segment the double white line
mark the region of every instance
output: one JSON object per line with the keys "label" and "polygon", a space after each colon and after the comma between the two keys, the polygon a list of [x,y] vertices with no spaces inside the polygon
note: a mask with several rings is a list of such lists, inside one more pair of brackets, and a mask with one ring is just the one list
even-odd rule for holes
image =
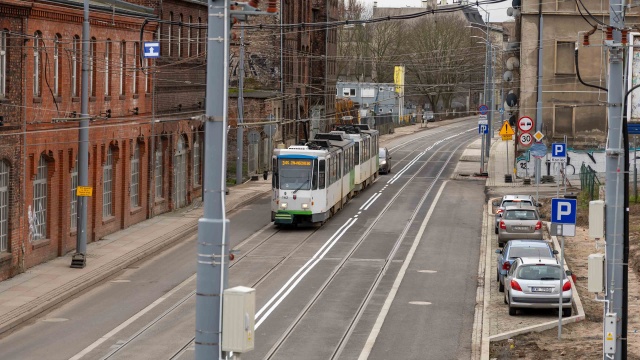
{"label": "double white line", "polygon": [[381,196],[381,192],[377,192],[364,203],[359,209],[360,210],[368,210],[368,208]]}
{"label": "double white line", "polygon": [[345,224],[337,230],[327,242],[316,252],[312,258],[307,261],[284,285],[255,315],[256,322],[255,329],[257,329],[264,321],[291,292],[310,271],[314,267],[323,259],[328,252],[335,244],[358,219],[353,218],[349,218]]}

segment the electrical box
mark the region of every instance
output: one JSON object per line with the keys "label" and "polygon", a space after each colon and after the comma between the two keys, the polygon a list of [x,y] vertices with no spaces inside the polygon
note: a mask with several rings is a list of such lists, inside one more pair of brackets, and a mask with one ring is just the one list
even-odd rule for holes
{"label": "electrical box", "polygon": [[604,239],[605,235],[605,202],[602,200],[595,200],[589,202],[589,237],[596,239]]}
{"label": "electrical box", "polygon": [[604,326],[604,350],[605,354],[611,355],[616,353],[617,329],[617,313],[608,313],[605,315]]}
{"label": "electrical box", "polygon": [[254,335],[255,319],[255,289],[241,286],[236,287],[224,290],[223,297],[223,303],[222,322],[223,320],[222,347],[222,351],[231,351],[241,353],[253,350],[255,337]]}
{"label": "electrical box", "polygon": [[590,254],[588,257],[588,291],[595,293],[604,293],[604,254],[597,253],[599,254]]}

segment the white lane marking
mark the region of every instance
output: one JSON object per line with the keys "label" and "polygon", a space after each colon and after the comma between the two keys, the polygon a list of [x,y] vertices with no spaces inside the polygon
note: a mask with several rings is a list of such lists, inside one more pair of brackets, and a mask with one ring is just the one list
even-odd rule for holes
{"label": "white lane marking", "polygon": [[381,195],[381,193],[377,193],[373,198],[371,202],[364,208],[365,211],[369,209],[369,208]]}
{"label": "white lane marking", "polygon": [[49,318],[41,320],[41,322],[49,322],[53,323],[64,322],[68,321],[70,319],[64,318]]}
{"label": "white lane marking", "polygon": [[370,202],[373,200],[378,193],[374,193],[359,209],[359,210],[363,210],[369,203]]}
{"label": "white lane marking", "polygon": [[112,283],[129,283],[132,281],[123,279],[117,279],[119,280],[115,280],[109,281]]}
{"label": "white lane marking", "polygon": [[[299,283],[320,261],[337,242],[356,221],[356,219],[350,218],[336,234],[323,245],[324,250],[320,255],[316,257],[317,253],[295,274],[287,282],[258,312],[255,317],[256,321],[255,326],[256,330],[291,292]],[[306,267],[306,270],[298,277],[297,275]],[[286,288],[286,292],[282,296],[278,296],[285,290]],[[296,279],[290,287],[288,285],[295,279]],[[259,315],[263,313],[265,314],[258,319]],[[307,266],[312,260],[314,262],[309,266]],[[276,299],[278,300],[274,303],[272,302]],[[268,307],[270,308],[265,312],[264,312]],[[272,303],[274,306],[269,307]]]}
{"label": "white lane marking", "polygon": [[360,211],[359,210],[358,215],[362,213],[362,211]]}
{"label": "white lane marking", "polygon": [[163,296],[159,298],[149,305],[100,338],[72,357],[68,360],[76,360],[80,359],[86,355],[120,331],[150,311],[169,297],[185,286],[196,278],[196,274],[195,273]]}
{"label": "white lane marking", "polygon": [[424,273],[433,274],[438,272],[434,270],[433,270],[418,270],[419,273]]}
{"label": "white lane marking", "polygon": [[414,305],[429,305],[433,304],[431,302],[421,301],[410,301],[409,304]]}
{"label": "white lane marking", "polygon": [[409,251],[388,295],[361,353],[358,358],[358,360],[366,360],[369,356],[380,332],[385,319],[389,311],[410,263],[423,236],[426,226],[430,219],[442,193],[448,181],[444,181],[434,199],[429,210],[424,219]]}

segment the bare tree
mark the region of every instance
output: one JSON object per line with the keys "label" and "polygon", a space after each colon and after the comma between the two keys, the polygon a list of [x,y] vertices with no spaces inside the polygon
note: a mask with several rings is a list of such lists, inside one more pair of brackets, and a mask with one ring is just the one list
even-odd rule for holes
{"label": "bare tree", "polygon": [[407,58],[403,55],[406,50],[405,32],[408,28],[407,24],[403,21],[395,20],[397,21],[385,21],[371,24],[369,28],[369,46],[370,56],[372,63],[372,81],[380,83],[394,82],[394,67],[397,65],[402,65]]}
{"label": "bare tree", "polygon": [[[345,80],[354,79],[358,81],[362,81],[370,74],[370,66],[367,58],[369,53],[368,36],[368,29],[366,25],[362,24],[349,24],[341,27],[338,32],[338,51],[337,72],[339,78]],[[368,7],[360,0],[345,0],[340,2],[338,8],[340,20],[363,20],[371,18],[372,8]]]}

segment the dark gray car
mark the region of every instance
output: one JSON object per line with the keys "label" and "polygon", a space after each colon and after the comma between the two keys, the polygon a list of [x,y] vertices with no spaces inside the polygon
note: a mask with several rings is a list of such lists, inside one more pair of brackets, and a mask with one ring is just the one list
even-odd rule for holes
{"label": "dark gray car", "polygon": [[387,174],[391,172],[391,166],[390,162],[391,158],[390,154],[387,148],[379,148],[379,173],[383,173]]}
{"label": "dark gray car", "polygon": [[494,252],[498,253],[497,260],[496,280],[499,282],[499,291],[504,292],[504,279],[508,272],[512,263],[516,258],[523,257],[555,258],[555,256],[558,252],[556,250],[552,250],[551,246],[546,241],[530,240],[509,240],[506,244],[503,249],[498,249]]}

